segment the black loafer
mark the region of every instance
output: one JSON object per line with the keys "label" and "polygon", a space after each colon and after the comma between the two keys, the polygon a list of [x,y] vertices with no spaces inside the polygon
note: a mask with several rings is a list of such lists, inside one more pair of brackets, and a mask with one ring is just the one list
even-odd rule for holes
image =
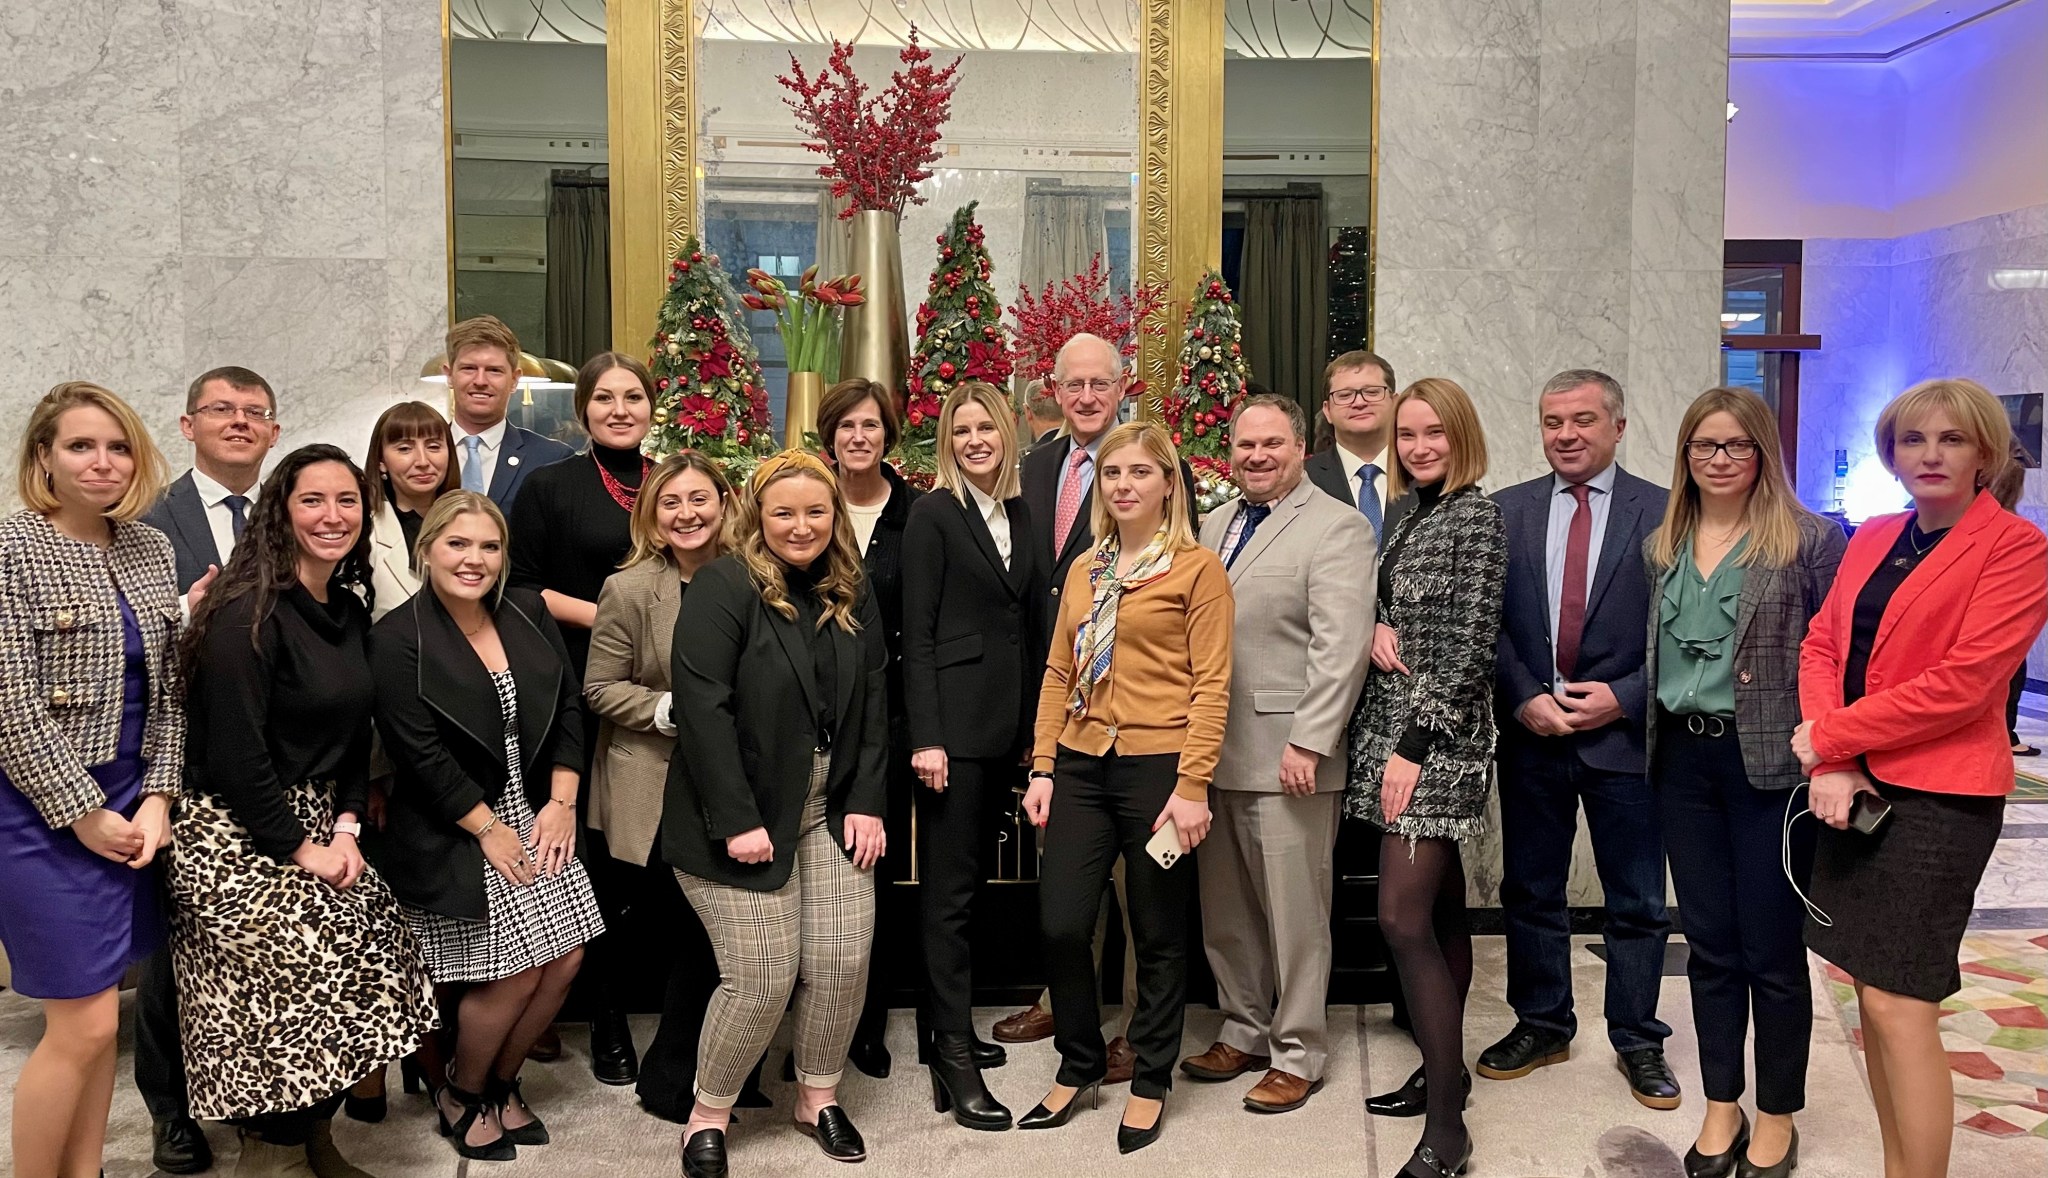
{"label": "black loafer", "polygon": [[1723,1152],[1713,1155],[1705,1155],[1699,1150],[1697,1140],[1684,1156],[1683,1165],[1686,1178],[1728,1178],[1735,1173],[1738,1159],[1744,1156],[1749,1138],[1749,1126],[1745,1114],[1739,1113],[1739,1127],[1728,1148]]}
{"label": "black loafer", "polygon": [[[1419,1066],[1398,1089],[1391,1092],[1369,1098],[1365,1104],[1370,1115],[1400,1118],[1423,1116],[1427,1110],[1427,1096],[1424,1069]],[[1472,1085],[1471,1073],[1467,1070],[1463,1075],[1465,1106],[1469,1108]]]}
{"label": "black loafer", "polygon": [[1476,1069],[1481,1076],[1496,1080],[1509,1080],[1523,1077],[1542,1067],[1566,1062],[1570,1056],[1570,1039],[1557,1032],[1518,1022],[1508,1035],[1481,1053]]}
{"label": "black loafer", "polygon": [[682,1148],[682,1167],[684,1178],[727,1178],[728,1172],[725,1133],[718,1129],[704,1129],[689,1137]]}
{"label": "black loafer", "polygon": [[1670,1110],[1679,1108],[1682,1098],[1679,1083],[1669,1067],[1662,1048],[1644,1047],[1618,1055],[1617,1066],[1628,1078],[1632,1094],[1639,1103],[1651,1109]]}
{"label": "black loafer", "polygon": [[213,1166],[213,1156],[209,1144],[197,1122],[189,1116],[179,1115],[155,1120],[153,1124],[153,1146],[152,1161],[156,1168],[167,1174],[186,1175],[203,1172]]}
{"label": "black loafer", "polygon": [[834,1103],[820,1110],[816,1124],[798,1122],[797,1127],[800,1132],[816,1141],[824,1154],[832,1160],[851,1163],[863,1162],[867,1156],[863,1139],[844,1109]]}
{"label": "black loafer", "polygon": [[887,1079],[892,1073],[893,1057],[884,1043],[879,1040],[853,1043],[849,1048],[848,1061],[861,1073],[874,1079]]}

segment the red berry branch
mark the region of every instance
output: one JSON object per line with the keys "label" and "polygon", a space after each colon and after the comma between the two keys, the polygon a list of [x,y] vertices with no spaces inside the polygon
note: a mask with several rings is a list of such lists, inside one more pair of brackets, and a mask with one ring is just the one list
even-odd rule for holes
{"label": "red berry branch", "polygon": [[856,211],[885,211],[901,215],[906,205],[926,203],[915,187],[933,174],[929,166],[943,157],[938,149],[942,125],[949,116],[960,57],[941,69],[931,66],[932,52],[921,47],[915,26],[899,56],[904,68],[892,73],[889,88],[873,98],[852,65],[853,45],[835,40],[826,67],[813,78],[792,53],[790,75],[778,76],[777,81],[796,96],[783,98],[811,137],[805,148],[830,158],[817,174],[832,181],[831,193],[851,202],[840,218],[850,218]]}
{"label": "red berry branch", "polygon": [[[1112,298],[1101,253],[1095,254],[1085,272],[1048,285],[1037,297],[1021,285],[1018,302],[1010,308],[1019,372],[1029,378],[1050,379],[1059,349],[1073,336],[1088,332],[1111,342],[1126,360],[1137,355],[1140,335],[1163,335],[1164,326],[1155,321],[1155,313],[1167,304],[1165,284],[1144,285]],[[1142,382],[1136,382],[1131,395],[1142,393]]]}

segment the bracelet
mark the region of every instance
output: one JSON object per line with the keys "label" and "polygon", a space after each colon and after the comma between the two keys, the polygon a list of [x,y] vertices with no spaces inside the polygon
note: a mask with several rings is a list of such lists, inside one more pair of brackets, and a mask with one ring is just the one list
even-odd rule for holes
{"label": "bracelet", "polygon": [[558,804],[571,807],[575,806],[576,802],[575,798],[550,797],[550,804]]}
{"label": "bracelet", "polygon": [[1054,772],[1047,770],[1032,770],[1028,775],[1028,780],[1044,779],[1049,781],[1054,780]]}
{"label": "bracelet", "polygon": [[497,826],[498,822],[494,815],[474,833],[473,837],[480,841],[487,835],[489,831]]}

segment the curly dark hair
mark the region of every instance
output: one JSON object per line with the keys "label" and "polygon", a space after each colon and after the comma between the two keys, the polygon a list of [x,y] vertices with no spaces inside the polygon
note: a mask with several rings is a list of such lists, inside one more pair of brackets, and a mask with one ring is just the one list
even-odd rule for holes
{"label": "curly dark hair", "polygon": [[355,544],[335,569],[330,585],[345,591],[357,591],[368,605],[372,598],[369,565],[370,543],[367,512],[371,492],[368,478],[344,450],[328,444],[310,444],[288,453],[264,481],[233,554],[201,601],[179,641],[181,660],[189,677],[210,624],[227,605],[244,597],[252,597],[251,643],[254,647],[279,594],[298,582],[299,551],[290,515],[290,499],[302,472],[315,465],[333,462],[345,467],[355,481],[365,513]]}

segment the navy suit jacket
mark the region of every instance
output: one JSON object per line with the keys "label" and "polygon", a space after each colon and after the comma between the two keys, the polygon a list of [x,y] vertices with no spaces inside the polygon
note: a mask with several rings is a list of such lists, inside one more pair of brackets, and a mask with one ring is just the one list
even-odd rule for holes
{"label": "navy suit jacket", "polygon": [[[574,456],[576,449],[509,422],[488,490],[488,497],[509,515],[513,501],[527,473],[532,470]],[[459,441],[456,445],[457,462],[462,461]]]}
{"label": "navy suit jacket", "polygon": [[189,470],[170,484],[162,496],[142,518],[143,522],[160,531],[171,541],[175,557],[175,572],[178,592],[182,595],[213,566],[226,564],[219,551],[204,507]]}
{"label": "navy suit jacket", "polygon": [[[1338,451],[1332,446],[1309,456],[1303,468],[1312,483],[1333,498],[1357,506],[1356,488],[1347,480]],[[1374,540],[1383,547],[1385,535],[1391,535],[1400,521],[1417,502],[1412,490],[1387,503],[1383,512],[1381,535]]]}
{"label": "navy suit jacket", "polygon": [[1597,568],[1592,571],[1575,681],[1607,682],[1624,710],[1624,718],[1599,729],[1566,737],[1534,735],[1513,714],[1529,698],[1553,691],[1554,650],[1547,590],[1546,554],[1553,475],[1549,473],[1495,494],[1508,534],[1509,558],[1497,658],[1497,694],[1500,757],[1508,763],[1536,751],[1540,742],[1568,742],[1587,766],[1611,773],[1646,773],[1644,750],[1646,720],[1651,702],[1645,670],[1650,581],[1641,555],[1645,538],[1661,523],[1668,492],[1618,468]]}

